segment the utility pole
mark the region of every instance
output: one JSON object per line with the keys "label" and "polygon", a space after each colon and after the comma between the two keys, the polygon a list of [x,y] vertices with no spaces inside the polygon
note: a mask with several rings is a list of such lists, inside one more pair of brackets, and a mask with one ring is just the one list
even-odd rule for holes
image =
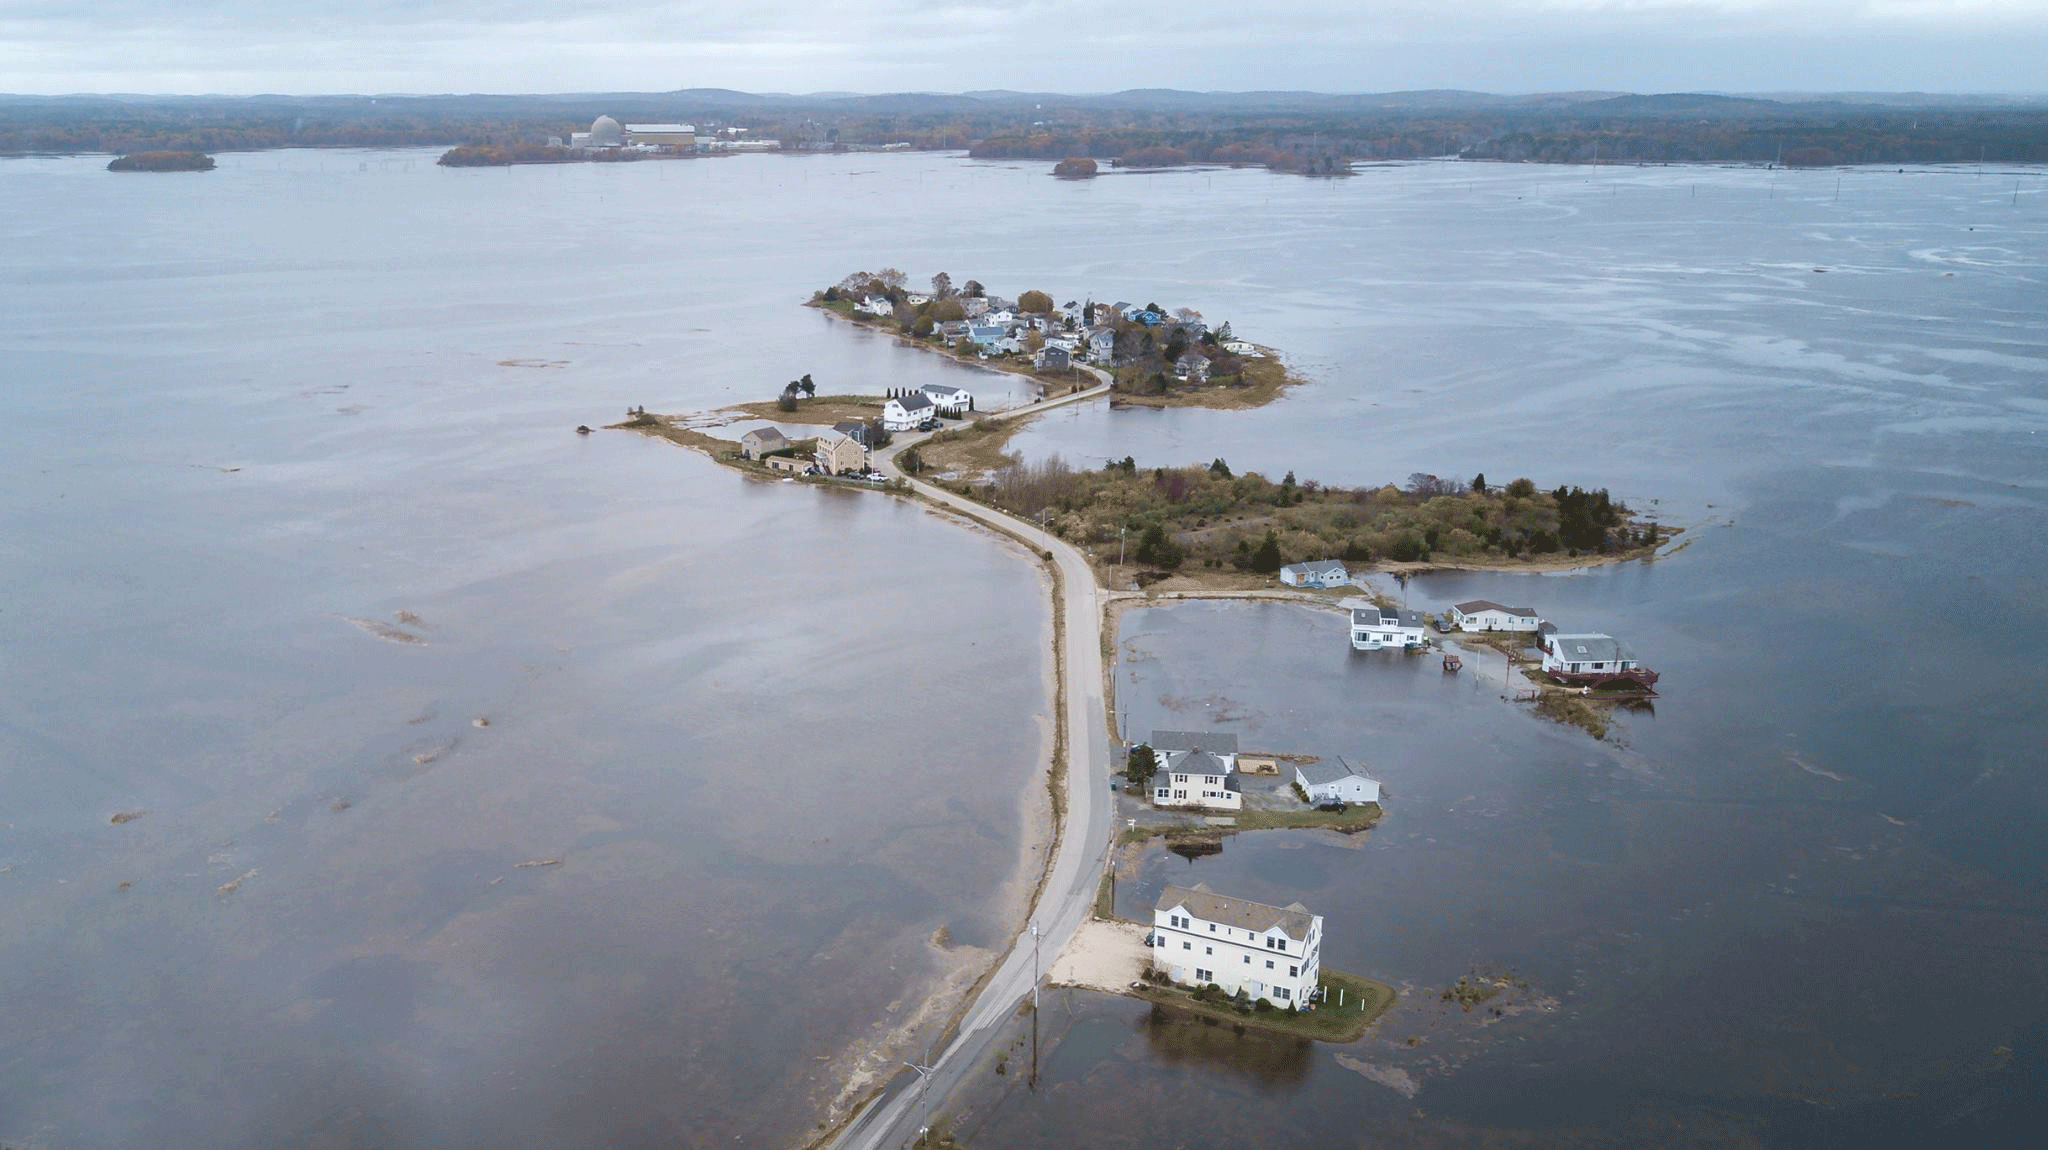
{"label": "utility pole", "polygon": [[920,1079],[919,1092],[921,1119],[918,1135],[920,1143],[929,1132],[929,1118],[928,1087],[930,1076],[934,1069],[929,1063],[930,1051],[928,1046],[924,1064],[906,1062],[905,1065],[918,1073]]}
{"label": "utility pole", "polygon": [[1124,541],[1127,530],[1127,525],[1120,526],[1119,533],[1119,558],[1118,567],[1121,568],[1124,563]]}
{"label": "utility pole", "polygon": [[1030,927],[1033,945],[1034,977],[1032,999],[1032,1061],[1028,1084],[1035,1092],[1038,1064],[1039,1000],[1040,965],[1039,960],[1039,942],[1040,932],[1037,923],[1033,922]]}

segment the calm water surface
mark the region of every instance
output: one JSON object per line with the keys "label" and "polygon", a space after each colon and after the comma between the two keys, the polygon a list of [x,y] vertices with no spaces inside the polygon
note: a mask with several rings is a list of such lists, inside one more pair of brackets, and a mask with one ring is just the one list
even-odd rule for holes
{"label": "calm water surface", "polygon": [[[2048,787],[2040,772],[2048,347],[2048,183],[1942,171],[1811,173],[1407,165],[1322,184],[1246,171],[1050,181],[1042,168],[888,156],[443,172],[426,152],[227,155],[209,176],[114,177],[90,159],[0,163],[0,821],[0,1138],[62,1146],[791,1143],[841,1084],[821,1067],[848,1048],[885,1048],[936,973],[1001,941],[1041,744],[1042,588],[996,544],[889,501],[745,482],[667,444],[567,432],[637,404],[672,412],[767,396],[806,371],[828,392],[988,378],[792,306],[856,267],[1195,307],[1286,353],[1314,383],[1262,412],[1060,412],[1018,440],[1025,452],[1233,466],[1375,484],[1420,470],[1603,485],[1694,530],[1674,559],[1566,577],[1439,576],[1409,585],[1416,606],[1478,596],[1531,601],[1554,619],[1624,635],[1666,676],[1664,697],[1602,744],[1521,713],[1472,675],[1448,680],[1428,661],[1350,655],[1330,617],[1292,608],[1185,606],[1126,617],[1133,726],[1218,724],[1257,741],[1361,757],[1387,781],[1389,817],[1373,835],[1241,837],[1200,863],[1148,855],[1120,908],[1187,876],[1327,914],[1331,962],[1409,991],[1372,1037],[1344,1052],[1228,1041],[1121,1001],[1075,994],[1040,1090],[959,1101],[975,1145],[1232,1144],[1289,1136],[1399,1144],[2007,1144],[2039,1125],[2048,977]],[[1476,966],[1525,979],[1501,1017],[1444,1009],[1435,992]]]}

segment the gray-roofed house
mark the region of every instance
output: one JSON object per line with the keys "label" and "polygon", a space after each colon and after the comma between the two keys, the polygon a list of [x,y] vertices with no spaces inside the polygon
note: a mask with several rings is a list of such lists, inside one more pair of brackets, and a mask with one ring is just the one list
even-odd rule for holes
{"label": "gray-roofed house", "polygon": [[1380,794],[1380,783],[1353,767],[1339,756],[1319,762],[1295,765],[1295,782],[1313,803],[1359,803],[1378,802]]}
{"label": "gray-roofed house", "polygon": [[864,472],[867,467],[867,451],[860,443],[837,431],[827,430],[817,437],[814,455],[816,465],[825,475],[838,475]]}
{"label": "gray-roofed house", "polygon": [[1035,353],[1033,362],[1035,370],[1048,371],[1068,370],[1071,364],[1071,356],[1068,349],[1048,342]]}
{"label": "gray-roofed house", "polygon": [[838,422],[832,425],[832,430],[851,439],[865,447],[869,447],[870,429],[866,423],[852,420]]}
{"label": "gray-roofed house", "polygon": [[882,420],[884,429],[893,432],[914,430],[921,424],[935,416],[936,410],[930,398],[921,391],[913,391],[904,395],[890,398],[885,402]]}
{"label": "gray-roofed house", "polygon": [[1659,677],[1656,672],[1643,667],[1625,644],[1610,636],[1598,633],[1553,633],[1543,639],[1542,670],[1560,682],[1578,686],[1596,686],[1619,680],[1628,680],[1646,688],[1654,685]]}
{"label": "gray-roofed house", "polygon": [[1326,559],[1285,565],[1280,569],[1279,576],[1282,583],[1289,586],[1315,588],[1327,588],[1350,585],[1351,578],[1343,562],[1335,559]]}
{"label": "gray-roofed house", "polygon": [[1417,612],[1386,608],[1361,600],[1349,600],[1345,605],[1350,608],[1352,645],[1355,650],[1378,650],[1387,648],[1418,649],[1426,645],[1425,628],[1421,615]]}
{"label": "gray-roofed house", "polygon": [[1155,805],[1167,807],[1196,807],[1223,810],[1241,809],[1243,797],[1241,787],[1234,775],[1231,758],[1206,750],[1161,750],[1154,749],[1159,765],[1150,782],[1151,798]]}
{"label": "gray-roofed house", "polygon": [[1175,730],[1153,729],[1147,745],[1156,751],[1171,751],[1202,750],[1228,757],[1233,763],[1239,747],[1237,734],[1224,732],[1194,732]]}
{"label": "gray-roofed house", "polygon": [[1496,631],[1536,633],[1541,622],[1534,609],[1529,607],[1507,606],[1488,600],[1479,599],[1460,603],[1453,606],[1448,614],[1451,625],[1468,632]]}
{"label": "gray-roofed house", "polygon": [[1168,886],[1156,900],[1151,936],[1153,966],[1183,985],[1217,985],[1232,996],[1242,990],[1251,1000],[1265,999],[1276,1005],[1300,1010],[1314,1003],[1319,979],[1323,919],[1299,903],[1278,907],[1215,893],[1202,882],[1190,887]]}
{"label": "gray-roofed house", "polygon": [[791,443],[779,428],[767,427],[752,430],[744,434],[740,441],[742,458],[758,460],[768,453],[787,449]]}

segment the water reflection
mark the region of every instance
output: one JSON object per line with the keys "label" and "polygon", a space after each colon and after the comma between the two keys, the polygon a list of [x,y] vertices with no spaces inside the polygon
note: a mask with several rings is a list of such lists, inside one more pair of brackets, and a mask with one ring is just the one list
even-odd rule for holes
{"label": "water reflection", "polygon": [[1168,1067],[1197,1067],[1217,1072],[1220,1077],[1241,1079],[1267,1092],[1292,1093],[1307,1077],[1315,1044],[1308,1040],[1264,1030],[1239,1022],[1226,1022],[1165,1004],[1153,1004],[1140,1023],[1153,1059]]}

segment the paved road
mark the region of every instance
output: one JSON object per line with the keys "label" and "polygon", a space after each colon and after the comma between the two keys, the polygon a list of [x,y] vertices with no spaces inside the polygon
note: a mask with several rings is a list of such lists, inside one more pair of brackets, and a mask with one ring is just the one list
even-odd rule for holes
{"label": "paved road", "polygon": [[[1037,951],[1047,967],[1091,911],[1111,843],[1114,805],[1109,787],[1111,761],[1106,719],[1103,658],[1099,638],[1103,611],[1092,569],[1080,551],[1035,527],[913,478],[910,484],[931,500],[1020,536],[1041,552],[1050,552],[1061,573],[1064,596],[1055,606],[1065,625],[1064,679],[1068,759],[1065,787],[1067,816],[1049,877],[1033,919],[1041,931]],[[954,1042],[935,1058],[927,1092],[934,1113],[990,1048],[1008,1037],[1005,1025],[1034,985],[1033,939],[1022,931],[962,1021]],[[897,1150],[917,1139],[923,1113],[915,1075],[907,1071],[834,1142],[835,1150]],[[1022,417],[1105,394],[1106,385],[999,414],[996,418]],[[924,437],[898,437],[895,446],[876,457],[876,469],[895,476],[894,454]]]}

